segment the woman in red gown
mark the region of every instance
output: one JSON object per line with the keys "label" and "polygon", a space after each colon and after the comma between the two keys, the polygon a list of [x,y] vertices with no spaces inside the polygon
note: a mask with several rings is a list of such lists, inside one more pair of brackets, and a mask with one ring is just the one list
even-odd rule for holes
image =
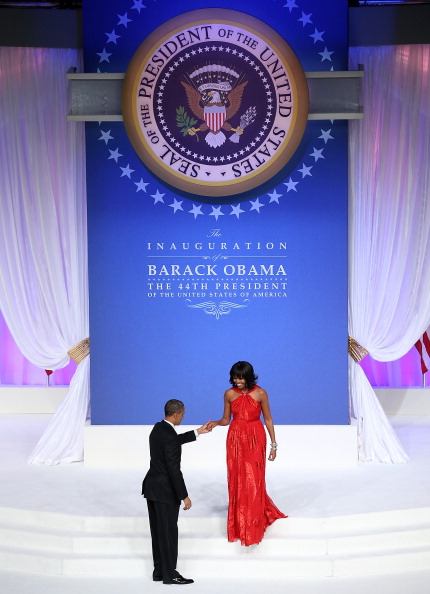
{"label": "woman in red gown", "polygon": [[228,425],[233,414],[227,437],[226,449],[227,453],[227,471],[229,499],[227,532],[229,542],[240,540],[241,544],[247,546],[261,542],[266,528],[279,518],[287,518],[274,504],[266,493],[265,476],[266,434],[260,418],[262,413],[271,441],[269,461],[275,460],[277,447],[273,423],[266,391],[256,385],[257,377],[250,362],[240,361],[233,365],[230,371],[230,382],[233,387],[224,393],[224,413],[222,419],[211,422],[212,428],[218,425]]}

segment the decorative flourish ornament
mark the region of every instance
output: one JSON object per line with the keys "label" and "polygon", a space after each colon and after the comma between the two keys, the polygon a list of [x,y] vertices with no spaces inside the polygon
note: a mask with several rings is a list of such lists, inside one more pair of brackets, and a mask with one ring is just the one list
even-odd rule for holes
{"label": "decorative flourish ornament", "polygon": [[[212,301],[208,301],[196,304],[189,303],[188,306],[190,308],[197,309],[201,309],[205,314],[212,315],[218,320],[221,316],[230,314],[233,309],[239,309],[248,307],[249,299],[245,299],[242,304],[239,304],[232,302],[223,301],[218,304]],[[190,302],[190,300],[188,299],[185,301]]]}

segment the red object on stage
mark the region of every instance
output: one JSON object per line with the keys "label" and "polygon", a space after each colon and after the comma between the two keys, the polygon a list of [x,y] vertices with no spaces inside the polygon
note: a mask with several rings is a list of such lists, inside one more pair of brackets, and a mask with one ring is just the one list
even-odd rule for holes
{"label": "red object on stage", "polygon": [[287,517],[275,505],[266,492],[265,477],[266,453],[266,433],[260,418],[262,405],[251,396],[252,390],[258,388],[258,386],[243,394],[238,388],[232,388],[240,395],[230,403],[233,416],[227,436],[227,462],[229,499],[228,518],[228,542],[240,540],[241,544],[247,546],[261,542],[265,531],[276,519]]}
{"label": "red object on stage", "polygon": [[429,370],[430,366],[430,327],[424,333],[422,337],[415,343],[415,347],[416,347],[420,355],[421,359],[421,368],[423,375]]}
{"label": "red object on stage", "polygon": [[45,371],[47,375],[48,376],[52,374],[53,372],[54,371],[45,369]]}

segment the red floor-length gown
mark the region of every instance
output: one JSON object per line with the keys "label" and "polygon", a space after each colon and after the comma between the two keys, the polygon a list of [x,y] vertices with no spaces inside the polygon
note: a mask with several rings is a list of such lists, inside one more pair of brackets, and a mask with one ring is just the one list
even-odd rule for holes
{"label": "red floor-length gown", "polygon": [[259,543],[263,538],[265,531],[277,518],[287,518],[274,504],[267,494],[265,482],[266,447],[266,434],[263,424],[260,419],[261,412],[261,404],[250,395],[258,386],[244,393],[236,387],[232,389],[240,395],[230,403],[233,417],[228,431],[226,448],[227,454],[227,469],[229,498],[228,519],[228,542],[240,540],[241,544],[246,546]]}

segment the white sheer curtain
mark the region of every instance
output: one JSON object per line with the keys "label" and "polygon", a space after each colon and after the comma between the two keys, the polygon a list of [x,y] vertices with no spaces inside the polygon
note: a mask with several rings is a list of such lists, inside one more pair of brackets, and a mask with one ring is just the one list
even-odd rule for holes
{"label": "white sheer curtain", "polygon": [[[68,110],[66,73],[70,66],[79,66],[80,56],[75,50],[63,50],[0,47],[0,219],[0,308],[12,335],[24,356],[40,368],[53,370],[64,367],[69,361],[68,351],[88,336],[87,235],[84,159],[84,124],[68,123],[65,118]],[[78,366],[70,385],[68,396],[58,410],[28,461],[37,464],[55,464],[83,460],[83,430],[89,404],[89,356]]]}
{"label": "white sheer curtain", "polygon": [[[400,358],[408,351],[430,323],[430,46],[415,45],[372,48],[354,48],[350,50],[350,69],[357,69],[359,64],[364,64],[365,74],[363,100],[365,119],[350,124],[350,187],[349,334],[377,360],[388,361]],[[350,395],[353,416],[358,420],[361,460],[401,463],[408,459],[381,407],[361,367],[349,357]]]}

